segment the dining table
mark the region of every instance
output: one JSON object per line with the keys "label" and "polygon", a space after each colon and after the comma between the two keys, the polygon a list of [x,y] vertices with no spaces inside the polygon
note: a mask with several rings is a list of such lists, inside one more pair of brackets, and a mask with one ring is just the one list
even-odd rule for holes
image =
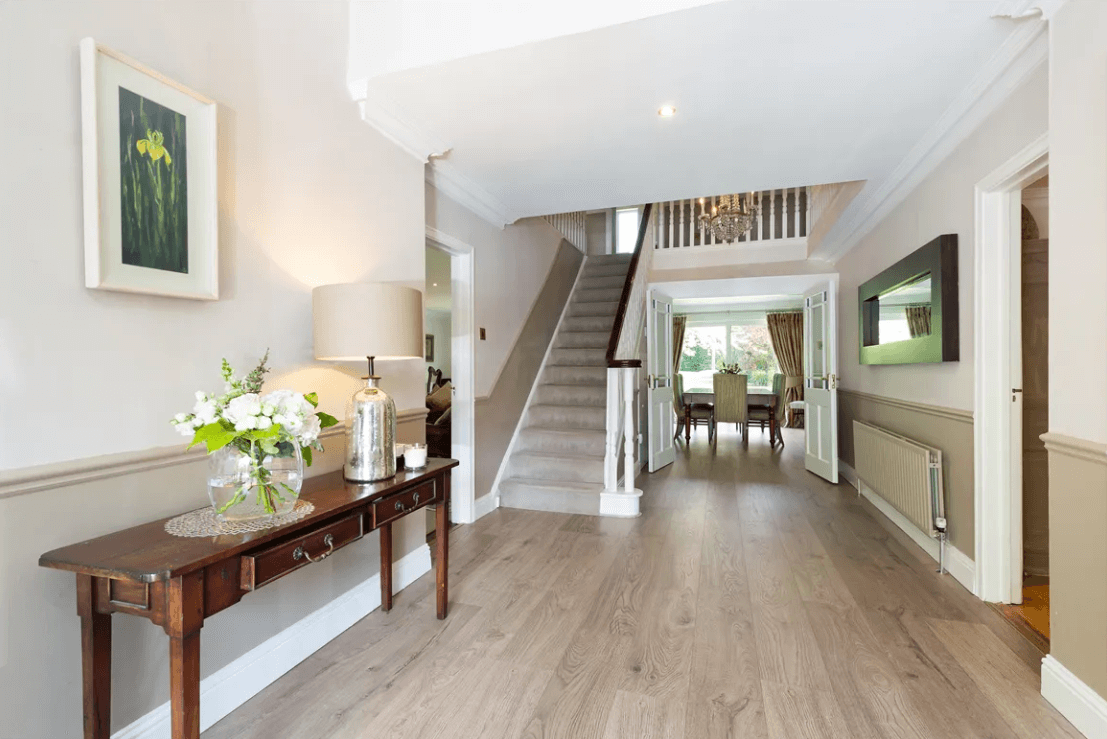
{"label": "dining table", "polygon": [[[779,398],[769,390],[761,392],[747,392],[747,407],[749,411],[756,410],[768,410],[770,429],[770,439],[776,440],[776,432],[777,416],[775,409]],[[714,407],[714,393],[703,391],[688,391],[683,393],[684,420],[686,441],[690,440],[691,432],[693,407]],[[743,433],[748,435],[748,421],[747,430]]]}

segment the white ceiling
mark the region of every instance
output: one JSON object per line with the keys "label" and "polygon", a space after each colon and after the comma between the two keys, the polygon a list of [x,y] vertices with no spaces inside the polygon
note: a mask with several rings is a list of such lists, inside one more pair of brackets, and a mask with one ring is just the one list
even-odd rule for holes
{"label": "white ceiling", "polygon": [[[480,203],[510,221],[520,217],[756,189],[863,180],[876,193],[984,68],[994,67],[1003,46],[1025,21],[991,17],[996,0],[729,0],[377,76],[362,82],[371,107],[387,108],[385,131],[420,155],[449,150],[436,165],[441,177],[466,186]],[[658,106],[673,103],[679,111],[671,120],[656,116]],[[434,143],[420,147],[411,140],[421,136]],[[448,29],[435,27],[426,34],[433,39]]]}
{"label": "white ceiling", "polygon": [[691,280],[650,283],[650,287],[671,298],[681,309],[690,304],[714,304],[716,310],[725,310],[718,305],[739,305],[752,302],[777,300],[785,302],[792,301],[795,297],[808,294],[828,283],[837,281],[837,273],[801,274],[702,280]]}

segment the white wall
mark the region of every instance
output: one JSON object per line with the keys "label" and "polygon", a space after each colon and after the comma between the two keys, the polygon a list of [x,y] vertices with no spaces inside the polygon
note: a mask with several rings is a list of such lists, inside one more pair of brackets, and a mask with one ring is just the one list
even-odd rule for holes
{"label": "white wall", "polygon": [[[424,167],[363,124],[344,87],[348,19],[346,3],[309,2],[160,3],[86,0],[79,2],[4,2],[0,9],[0,99],[6,100],[0,122],[0,236],[5,262],[0,281],[0,470],[183,443],[166,421],[189,406],[195,389],[216,389],[220,356],[244,368],[269,346],[279,383],[319,391],[324,408],[339,416],[363,369],[323,366],[312,359],[310,288],[317,284],[357,280],[399,281],[422,288],[424,279]],[[88,35],[219,101],[219,200],[222,300],[210,303],[92,291],[83,287],[78,41]],[[52,548],[195,507],[205,501],[203,463],[190,464],[0,500],[0,736],[33,739],[78,736],[81,730],[79,639],[72,576],[37,568],[37,555]],[[376,536],[342,551],[319,569],[285,578],[204,625],[202,667],[205,676],[376,573]],[[138,618],[115,617],[115,730],[168,699],[165,634]],[[399,409],[423,407],[422,359],[379,366]],[[422,544],[422,521],[397,531],[397,557]],[[340,467],[340,441],[315,468]]]}
{"label": "white wall", "polygon": [[[840,276],[839,363],[842,387],[891,398],[966,410],[973,409],[973,371],[974,187],[982,179],[1048,129],[1048,73],[1044,64],[991,116],[866,237],[837,263]],[[858,363],[857,287],[936,237],[948,233],[959,235],[959,284],[960,362],[935,364],[887,366],[863,366]]]}
{"label": "white wall", "polygon": [[1107,442],[1107,249],[1107,118],[1107,4],[1096,2],[1071,2],[1064,5],[1051,22],[1050,177],[1050,431],[1100,443]]}
{"label": "white wall", "polygon": [[489,396],[550,270],[563,237],[543,219],[523,219],[502,229],[496,228],[440,193],[428,183],[426,187],[426,223],[474,247],[475,297],[475,318],[477,328],[486,327],[486,341],[475,341],[475,393],[478,398]]}
{"label": "white wall", "polygon": [[[3,68],[22,72],[2,75],[4,170],[0,227],[7,265],[0,272],[0,417],[19,421],[0,425],[0,470],[167,444],[178,439],[166,420],[188,407],[195,389],[216,387],[221,356],[243,367],[269,347],[277,369],[312,364],[310,287],[331,282],[389,279],[423,287],[423,167],[361,122],[343,87],[347,14],[343,4],[310,2],[161,3],[113,1],[60,3],[10,2],[0,6]],[[83,287],[78,41],[87,35],[219,101],[219,188],[222,300],[212,303],[94,291]],[[410,388],[397,382],[396,375],[410,368],[380,368],[402,408],[420,405],[417,382]],[[344,393],[322,391],[325,405],[341,412]],[[85,422],[74,428],[70,413],[76,406]]]}

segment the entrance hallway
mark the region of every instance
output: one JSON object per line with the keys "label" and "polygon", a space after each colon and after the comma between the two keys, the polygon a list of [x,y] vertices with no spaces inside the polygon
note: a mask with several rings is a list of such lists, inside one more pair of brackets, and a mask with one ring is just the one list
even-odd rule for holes
{"label": "entrance hallway", "polygon": [[428,575],[397,595],[392,613],[375,611],[204,734],[207,739],[414,737],[706,739],[712,737],[991,739],[1079,737],[1039,694],[1040,654],[999,615],[947,576],[936,575],[934,563],[897,531],[891,533],[878,520],[879,514],[847,485],[833,486],[804,471],[802,431],[786,429],[784,451],[770,449],[766,435],[753,433],[745,450],[731,425],[725,425],[714,452],[702,430],[677,448],[676,464],[641,479],[644,514],[637,520],[501,509],[451,534],[451,616],[439,623],[426,601],[434,596],[434,579]]}

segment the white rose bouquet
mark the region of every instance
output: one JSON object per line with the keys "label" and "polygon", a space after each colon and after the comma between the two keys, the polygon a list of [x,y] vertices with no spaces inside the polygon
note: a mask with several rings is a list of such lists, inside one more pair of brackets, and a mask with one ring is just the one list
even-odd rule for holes
{"label": "white rose bouquet", "polygon": [[276,511],[275,500],[284,501],[281,487],[294,498],[299,494],[283,483],[273,481],[264,465],[268,458],[290,456],[293,452],[292,445],[299,447],[306,465],[311,466],[314,451],[324,450],[318,439],[321,430],[337,424],[337,418],[323,412],[317,412],[318,398],[315,393],[301,394],[288,390],[277,390],[261,395],[264,376],[268,371],[268,350],[256,367],[244,378],[238,378],[225,358],[222,363],[222,376],[225,382],[224,394],[218,396],[197,392],[195,405],[191,414],[179,413],[171,422],[183,436],[191,437],[190,447],[204,443],[209,454],[231,445],[251,459],[250,483],[241,486],[227,503],[217,509],[220,514],[246,499],[248,487],[257,487],[258,504],[268,513]]}

